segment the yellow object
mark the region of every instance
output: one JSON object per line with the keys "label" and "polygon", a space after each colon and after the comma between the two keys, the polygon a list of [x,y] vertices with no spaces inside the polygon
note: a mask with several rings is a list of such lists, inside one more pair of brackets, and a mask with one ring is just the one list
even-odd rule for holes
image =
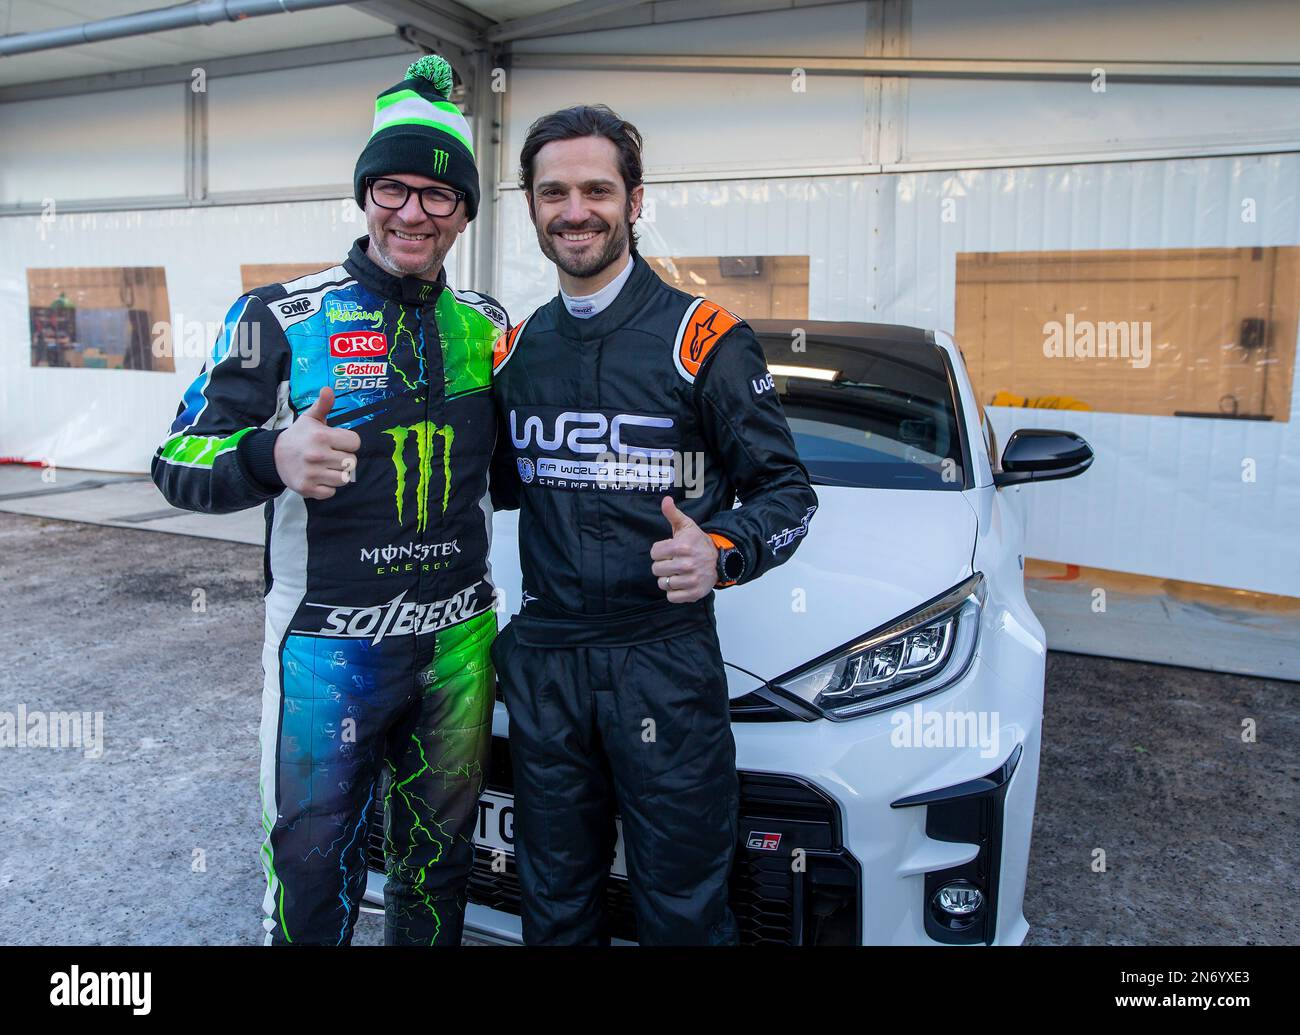
{"label": "yellow object", "polygon": [[989,405],[1031,408],[1043,408],[1069,410],[1090,411],[1091,407],[1085,403],[1068,396],[1049,396],[1027,397],[1018,395],[1005,391],[997,391]]}

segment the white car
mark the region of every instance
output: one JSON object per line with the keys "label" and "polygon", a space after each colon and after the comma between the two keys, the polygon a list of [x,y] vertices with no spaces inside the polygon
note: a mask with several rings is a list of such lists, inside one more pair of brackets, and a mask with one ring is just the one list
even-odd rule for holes
{"label": "white car", "polygon": [[[729,679],[740,786],[740,833],[730,895],[743,943],[830,944],[1019,944],[1029,930],[1022,909],[1038,774],[1046,644],[1044,632],[1023,595],[1022,520],[1015,497],[1026,482],[1075,476],[1089,467],[1093,451],[1074,433],[1022,429],[1011,436],[1000,459],[955,341],[945,332],[876,324],[754,321],[799,449],[821,501],[806,538],[791,559],[754,583],[718,593],[716,613]],[[513,866],[507,712],[498,698],[494,719],[493,762],[481,808],[466,930],[488,940],[520,942],[519,889]],[[493,571],[508,600],[520,599],[516,511],[494,517]],[[635,923],[620,851],[606,892],[615,935],[634,942]],[[368,900],[382,903],[381,822],[373,824]]]}

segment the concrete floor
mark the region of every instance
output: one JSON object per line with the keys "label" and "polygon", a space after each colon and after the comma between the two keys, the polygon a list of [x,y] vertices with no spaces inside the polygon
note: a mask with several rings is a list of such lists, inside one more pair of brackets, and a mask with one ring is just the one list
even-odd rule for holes
{"label": "concrete floor", "polygon": [[[97,943],[255,944],[259,939],[262,879],[258,862],[257,729],[260,704],[261,549],[244,543],[0,513],[0,624],[9,662],[0,673],[0,710],[102,711],[105,749],[97,759],[71,749],[0,748],[0,940],[16,944]],[[1300,924],[1280,897],[1294,890],[1300,684],[1052,652],[1049,656],[1042,772],[1025,908],[1033,944],[1297,943]],[[382,941],[382,919],[363,915],[356,942]],[[1258,741],[1242,743],[1242,720],[1254,719]],[[1106,851],[1106,872],[1092,871],[1095,848]],[[196,587],[206,592],[206,612],[191,607]]]}

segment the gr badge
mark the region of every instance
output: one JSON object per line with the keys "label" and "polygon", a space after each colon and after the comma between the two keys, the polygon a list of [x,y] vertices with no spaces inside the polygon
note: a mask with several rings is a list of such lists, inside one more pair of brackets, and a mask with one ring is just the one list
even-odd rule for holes
{"label": "gr badge", "polygon": [[778,852],[782,837],[781,833],[763,832],[751,832],[747,836],[747,846],[750,850]]}

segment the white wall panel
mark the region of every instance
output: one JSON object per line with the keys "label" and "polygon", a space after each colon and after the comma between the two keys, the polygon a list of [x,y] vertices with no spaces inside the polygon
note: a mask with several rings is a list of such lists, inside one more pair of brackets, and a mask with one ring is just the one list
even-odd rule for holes
{"label": "white wall panel", "polygon": [[529,125],[540,115],[577,104],[603,102],[637,126],[645,141],[646,175],[806,168],[820,166],[861,166],[873,154],[875,87],[855,77],[807,77],[805,93],[791,90],[791,76],[746,74],[579,72],[520,68],[511,74],[508,96],[509,113],[503,144],[509,180],[515,179],[519,154]]}
{"label": "white wall panel", "polygon": [[916,57],[1071,59],[1090,61],[1096,59],[1144,61],[1165,60],[1239,62],[1292,62],[1300,60],[1300,6],[1292,0],[1124,0],[911,0],[911,54]]}
{"label": "white wall panel", "polygon": [[403,56],[346,62],[333,65],[229,77],[209,80],[209,190],[219,192],[321,187],[351,183],[355,162],[370,135],[376,94],[400,81],[410,60]]}
{"label": "white wall panel", "polygon": [[[994,408],[990,410],[1002,442],[1015,427],[1057,427],[1082,433],[1098,454],[1092,469],[1081,478],[1034,487],[1024,493],[1030,525],[1029,554],[1046,559],[1281,594],[1300,595],[1300,549],[1295,546],[1296,513],[1300,513],[1300,418],[1288,422],[1222,421],[1115,414]],[[1288,246],[1300,245],[1300,155],[1279,155],[898,175],[893,246],[897,272],[889,318],[898,322],[950,328],[955,324],[955,264],[958,251]],[[955,223],[941,223],[943,198],[958,198]],[[1256,222],[1242,221],[1242,200],[1256,199]],[[1242,461],[1253,459],[1258,480],[1242,482]],[[1292,414],[1300,413],[1300,378],[1293,381]]]}
{"label": "white wall panel", "polygon": [[0,206],[39,203],[47,197],[60,201],[185,194],[185,85],[177,84],[99,94],[0,104]]}
{"label": "white wall panel", "polygon": [[1032,157],[1094,156],[1166,150],[1238,147],[1255,150],[1277,145],[1300,147],[1300,110],[1295,87],[1217,86],[1107,82],[1105,93],[1093,92],[1089,82],[979,81],[945,79],[910,79],[906,85],[906,133],[901,162],[958,164],[974,160],[1009,161]]}
{"label": "white wall panel", "polygon": [[[808,55],[854,57],[879,54],[882,1],[811,6],[747,14],[742,17],[701,17],[705,5],[689,0],[654,4],[655,15],[666,20],[659,24],[547,36],[535,39],[512,41],[514,53],[679,54],[754,56]],[[642,17],[640,7],[628,11],[629,17]]]}

